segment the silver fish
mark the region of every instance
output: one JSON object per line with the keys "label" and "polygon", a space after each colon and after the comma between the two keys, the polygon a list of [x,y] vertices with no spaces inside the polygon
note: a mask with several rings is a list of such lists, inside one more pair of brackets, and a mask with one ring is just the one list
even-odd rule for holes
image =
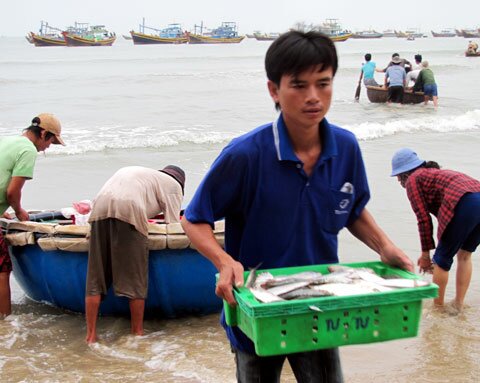
{"label": "silver fish", "polygon": [[362,286],[362,288],[371,289],[373,293],[374,292],[383,292],[392,291],[393,289],[392,287],[388,287],[360,279],[353,281],[353,285],[354,284],[358,286]]}
{"label": "silver fish", "polygon": [[304,287],[309,285],[311,283],[308,281],[301,281],[297,282],[294,282],[289,284],[273,287],[266,290],[270,293],[278,296],[282,296],[282,295],[287,293]]}
{"label": "silver fish", "polygon": [[290,275],[278,275],[270,279],[265,281],[262,285],[263,288],[269,288],[293,283],[303,281],[307,281],[312,282],[324,278],[323,274],[316,272],[309,271],[305,272],[297,273]]}
{"label": "silver fish", "polygon": [[302,299],[318,297],[327,296],[331,296],[332,294],[328,292],[320,290],[316,290],[311,288],[300,288],[298,289],[297,289],[281,295],[282,298],[287,300],[298,299]]}
{"label": "silver fish", "polygon": [[269,292],[267,290],[251,288],[253,289],[249,289],[257,300],[264,303],[268,303],[280,301],[284,301],[284,299]]}
{"label": "silver fish", "polygon": [[366,294],[372,293],[376,291],[370,287],[364,286],[356,284],[332,283],[331,284],[315,285],[310,288],[321,291],[336,296],[348,296]]}
{"label": "silver fish", "polygon": [[395,288],[409,288],[422,287],[430,285],[430,282],[424,280],[418,279],[411,279],[399,278],[395,279],[391,278],[393,279],[384,279],[383,286]]}
{"label": "silver fish", "polygon": [[263,285],[268,281],[273,279],[274,277],[271,273],[267,272],[260,272],[262,273],[257,274],[255,282],[253,288],[262,288]]}
{"label": "silver fish", "polygon": [[254,267],[249,269],[250,271],[245,284],[245,287],[250,288],[252,288],[254,285],[255,281],[257,277],[257,271],[261,264],[260,262],[258,265]]}

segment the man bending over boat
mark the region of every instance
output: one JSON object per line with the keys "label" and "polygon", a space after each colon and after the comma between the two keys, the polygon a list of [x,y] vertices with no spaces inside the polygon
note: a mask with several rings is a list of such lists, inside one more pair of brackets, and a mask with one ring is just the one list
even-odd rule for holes
{"label": "man bending over boat", "polygon": [[165,223],[180,222],[180,213],[185,183],[185,172],[175,165],[170,165],[159,171],[139,166],[124,167],[117,171],[105,184],[95,198],[89,220],[91,224],[90,246],[88,262],[85,305],[87,330],[86,341],[91,344],[97,341],[96,324],[100,304],[112,283],[114,295],[128,297],[131,316],[131,333],[135,335],[144,335],[143,323],[145,300],[147,296],[148,278],[148,220],[163,212]]}
{"label": "man bending over boat", "polygon": [[[24,130],[23,135],[0,138],[0,215],[5,218],[13,218],[5,211],[10,207],[14,210],[16,218],[21,221],[29,221],[29,214],[22,208],[21,195],[25,181],[32,179],[33,175],[37,152],[44,151],[52,144],[65,145],[60,135],[61,131],[61,125],[58,119],[52,114],[44,113],[34,117],[30,126]],[[12,269],[12,265],[5,239],[0,230],[0,318],[11,314],[11,296],[9,280]]]}
{"label": "man bending over boat", "polygon": [[[352,133],[328,122],[325,117],[331,105],[334,78],[338,63],[335,45],[329,37],[318,32],[290,31],[277,38],[268,49],[265,60],[268,90],[280,114],[277,119],[233,140],[220,154],[203,180],[186,210],[181,224],[194,246],[215,265],[220,274],[215,293],[232,305],[236,304],[231,287],[243,285],[243,270],[261,265],[264,269],[340,262],[338,256],[338,233],[345,226],[358,238],[379,254],[382,261],[412,271],[413,263],[383,232],[365,207],[370,196],[363,160],[358,142]],[[279,382],[283,363],[287,357],[298,381],[339,383],[343,378],[337,348],[269,357],[261,357],[255,354],[254,345],[238,327],[228,327],[222,314],[222,320],[235,355],[238,382]],[[215,221],[225,217],[225,251],[216,241],[212,230]]]}

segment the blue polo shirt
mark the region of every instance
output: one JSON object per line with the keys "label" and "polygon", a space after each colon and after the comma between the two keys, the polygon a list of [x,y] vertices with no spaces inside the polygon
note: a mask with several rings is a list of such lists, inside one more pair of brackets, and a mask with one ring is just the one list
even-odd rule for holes
{"label": "blue polo shirt", "polygon": [[[213,228],[214,221],[225,218],[225,250],[247,269],[261,264],[262,269],[338,262],[337,236],[339,231],[356,220],[369,200],[369,190],[362,156],[357,140],[351,132],[330,124],[324,119],[319,126],[322,142],[322,152],[309,178],[303,170],[303,164],[295,154],[282,115],[276,121],[262,126],[234,140],[224,148],[201,183],[185,212],[186,218],[193,223],[209,223]],[[226,327],[222,314],[222,320],[233,347],[246,352],[254,353],[253,343],[236,327]]]}

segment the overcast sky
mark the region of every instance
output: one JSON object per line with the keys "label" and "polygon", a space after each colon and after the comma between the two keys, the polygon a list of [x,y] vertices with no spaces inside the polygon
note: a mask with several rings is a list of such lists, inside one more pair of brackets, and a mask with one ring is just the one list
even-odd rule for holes
{"label": "overcast sky", "polygon": [[132,29],[137,30],[143,16],[148,26],[162,28],[173,22],[181,23],[186,30],[191,30],[195,24],[202,22],[210,28],[216,27],[223,21],[236,21],[241,34],[250,33],[257,29],[266,32],[283,32],[298,22],[319,23],[328,18],[338,18],[345,29],[360,30],[373,28],[381,31],[385,29],[404,29],[416,28],[424,32],[435,31],[446,28],[465,28],[480,27],[480,0],[419,0],[407,1],[395,0],[371,1],[349,0],[223,0],[136,0],[82,0],[78,1],[60,0],[2,0],[0,19],[0,36],[22,36],[31,31],[38,31],[42,19],[51,25],[63,29],[77,21],[106,25],[107,29],[118,34],[125,34]]}

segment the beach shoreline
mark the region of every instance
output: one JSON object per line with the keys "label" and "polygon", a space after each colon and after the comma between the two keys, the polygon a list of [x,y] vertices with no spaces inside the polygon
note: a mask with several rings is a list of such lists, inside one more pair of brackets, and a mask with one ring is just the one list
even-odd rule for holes
{"label": "beach shoreline", "polygon": [[[457,359],[442,361],[446,364],[440,369],[433,368],[439,353],[444,351],[446,339],[456,344],[455,349],[468,350],[479,345],[479,340],[468,336],[480,309],[480,283],[473,278],[467,299],[467,312],[458,317],[450,317],[434,311],[431,301],[424,302],[418,337],[365,345],[359,345],[341,348],[342,361],[346,382],[403,382],[408,381],[423,382],[448,380],[467,382],[480,371],[471,354],[462,350],[461,359],[470,366],[470,370],[458,370],[454,364]],[[475,160],[480,142],[479,132],[474,130],[465,132],[402,134],[360,142],[366,165],[372,196],[371,201],[367,206],[379,224],[415,263],[420,250],[415,218],[405,194],[395,177],[390,177],[390,159],[393,152],[402,147],[408,146],[417,151],[422,158],[439,162],[443,167],[462,171],[480,179],[480,170]],[[204,152],[180,153],[173,151],[137,150],[90,153],[80,156],[42,156],[38,162],[34,181],[30,181],[24,194],[27,207],[45,207],[57,209],[77,200],[93,197],[104,181],[119,167],[131,165],[140,165],[160,168],[167,163],[175,163],[185,168],[187,175],[187,188],[186,203],[191,197],[196,187],[221,148],[220,146]],[[196,352],[190,356],[205,369],[204,376],[184,372],[184,382],[198,382],[233,381],[233,357],[229,352],[228,342],[219,324],[217,314],[201,318],[186,318],[178,321],[146,320],[147,335],[157,343],[165,336],[174,343],[178,343],[174,335],[181,333],[185,342],[196,343],[196,334],[182,331],[177,325],[198,320],[207,323],[215,340],[214,348],[222,362],[223,368],[214,367],[218,361],[202,360]],[[378,260],[378,256],[350,235],[347,230],[342,230],[339,241],[339,255],[341,262],[361,262]],[[25,300],[14,282],[14,314],[20,306],[25,313]],[[114,338],[104,340],[113,344],[108,346],[107,354],[117,347],[128,353],[124,338],[118,339]],[[120,320],[121,326],[129,324],[127,319],[102,318],[102,326],[105,331]],[[293,375],[287,366],[282,381],[295,382]],[[137,367],[148,382],[151,375],[145,367]],[[163,371],[161,376],[168,381],[175,381],[175,376]],[[447,299],[452,297],[454,286],[452,281],[447,290]],[[77,316],[72,320],[83,328],[83,316]],[[453,139],[462,150],[452,151],[450,143]],[[157,359],[149,350],[147,354],[147,364]],[[39,311],[38,304],[27,302],[27,308]],[[474,271],[480,268],[479,257],[474,256]],[[76,342],[81,342],[83,333],[79,327]],[[82,370],[83,377],[87,377],[89,373]],[[443,338],[438,336],[438,331],[443,331]],[[90,353],[82,345],[83,352]],[[56,315],[55,321],[63,320]],[[54,326],[63,327],[60,322]],[[163,334],[159,339],[158,331]]]}

